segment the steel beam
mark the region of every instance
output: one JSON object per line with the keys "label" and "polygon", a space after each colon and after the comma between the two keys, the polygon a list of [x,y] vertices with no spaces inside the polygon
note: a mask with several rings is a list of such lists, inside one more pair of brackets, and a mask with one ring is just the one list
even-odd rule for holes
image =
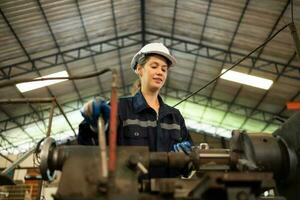
{"label": "steel beam", "polygon": [[[212,0],[209,0],[206,13],[203,24],[203,27],[200,35],[199,44],[201,44],[203,40],[204,36],[205,29],[206,27],[207,21],[209,14],[211,6],[211,4]],[[199,56],[197,55],[196,54],[195,59],[193,63],[193,69],[192,71],[190,80],[188,86],[187,91],[190,91],[191,90],[192,82],[194,77],[194,73],[196,69],[198,61]],[[197,52],[198,55],[199,53],[200,49],[198,49]]]}
{"label": "steel beam", "polygon": [[[119,48],[121,49],[137,45],[140,45],[140,40],[139,38],[140,32],[135,32],[137,33],[133,33],[121,36],[117,38],[113,38],[99,42],[77,48],[71,49],[66,51],[62,51],[57,53],[32,59],[32,63],[28,61],[21,62],[10,65],[2,66],[0,70],[0,80],[6,80],[14,78],[23,75],[28,74],[35,71],[33,65],[37,66],[41,70],[57,66],[63,64],[63,59],[64,57],[65,63],[69,63],[84,59],[93,56],[115,51]],[[119,46],[111,43],[116,40],[120,40]]]}
{"label": "steel beam", "polygon": [[[285,12],[289,4],[290,0],[288,0],[285,6],[278,17],[273,26],[266,39],[267,39],[272,36],[272,35],[276,28],[278,24]],[[283,68],[281,72],[277,76],[274,82],[276,82],[284,72],[286,68],[286,67],[290,65],[295,56],[295,53]],[[235,102],[243,88],[243,85],[241,85],[236,93],[233,98],[231,102],[231,104]],[[267,90],[262,97],[258,102],[258,104],[254,107],[257,108],[258,108],[263,101],[266,96],[268,95],[269,91],[270,90]],[[259,51],[256,58],[253,63],[253,67],[254,65],[255,67],[256,63],[262,54],[265,46],[259,50]],[[225,113],[220,123],[220,125],[222,124],[227,115],[227,113]],[[248,70],[248,74],[250,74],[252,72],[253,68],[249,68]]]}
{"label": "steel beam", "polygon": [[[235,64],[234,59],[238,60],[246,55],[239,52],[230,51],[230,52],[225,49],[218,48],[207,45],[199,44],[199,43],[181,39],[177,38],[173,38],[173,41],[177,42],[172,46],[170,46],[171,49],[179,52],[186,53],[198,56],[209,59],[215,60],[221,62],[224,60],[222,56],[219,55],[229,54],[232,59],[225,63],[229,65]],[[278,75],[281,74],[282,68],[285,68],[286,63],[279,61],[274,61],[269,59],[263,58],[259,58],[260,64],[255,66],[253,69],[274,75]],[[284,77],[296,80],[300,80],[300,67],[290,64],[286,69],[282,75]],[[165,44],[169,44],[171,40],[169,36],[148,31],[147,30],[147,34],[155,37],[148,41],[157,40],[162,40]],[[252,68],[252,64],[256,58],[255,56],[251,55],[245,59],[239,66],[247,68]],[[199,48],[200,52],[198,54],[197,52]]]}
{"label": "steel beam", "polygon": [[[173,40],[175,32],[175,28],[176,18],[177,10],[178,0],[175,0],[174,4],[173,15],[171,29],[171,35],[170,33],[171,42],[170,46],[173,46]],[[167,79],[165,85],[166,89],[166,93],[168,92],[169,84],[169,79]],[[171,76],[172,71],[171,70],[168,74],[168,76]],[[172,54],[172,49],[170,49],[170,50]]]}
{"label": "steel beam", "polygon": [[[39,71],[36,67],[32,61],[32,60],[24,45],[23,44],[15,31],[7,18],[2,10],[0,8],[0,12],[6,24],[10,30],[11,32],[14,36],[21,48],[26,56],[28,60],[32,65],[32,69],[38,73],[38,75],[40,75]],[[14,86],[21,97],[22,96],[24,98],[26,97],[20,92],[19,91],[16,87],[17,86]],[[29,107],[35,112],[37,112],[35,108],[30,104],[29,103]],[[38,115],[38,116],[40,120],[42,119],[41,116]],[[52,94],[48,88],[47,88],[50,94],[52,95]],[[45,122],[43,121],[42,121],[44,125],[45,127]],[[28,135],[29,138],[33,138],[32,137]],[[9,116],[8,113],[5,113],[5,114]],[[20,127],[21,129],[23,128],[21,127]]]}
{"label": "steel beam", "polygon": [[146,45],[146,25],[145,10],[145,0],[140,0],[140,9],[141,25],[141,35],[142,41],[141,39],[142,46]]}
{"label": "steel beam", "polygon": [[[189,102],[204,106],[206,105],[211,108],[222,111],[227,111],[236,114],[263,122],[264,122],[274,119],[272,118],[278,114],[276,113],[272,113],[265,111],[261,110],[257,110],[255,115],[250,115],[253,108],[238,104],[232,105],[228,111],[229,103],[231,103],[220,99],[213,99],[207,96],[198,94],[187,100]],[[0,130],[5,131],[11,130],[18,127],[11,123],[11,121],[16,121],[22,126],[29,125],[35,122],[33,119],[35,112],[26,114],[14,117],[0,121]],[[74,112],[72,111],[78,110],[82,107],[79,100],[74,100],[61,104],[62,109],[67,113]],[[161,94],[167,96],[167,97],[180,98],[184,95],[186,95],[189,93],[186,91],[173,88],[169,88],[168,95],[163,90]],[[49,118],[49,107],[39,111],[41,115],[43,115],[45,120]],[[97,94],[83,98],[86,101],[92,98]],[[54,116],[60,115],[56,107]],[[131,85],[128,85],[126,87],[130,89]],[[104,91],[104,93],[108,93],[111,91]],[[126,92],[122,95],[128,95]]]}
{"label": "steel beam", "polygon": [[[262,132],[264,132],[271,123],[273,123],[274,120],[280,118],[280,121],[281,119],[283,123],[285,120],[286,119],[282,119],[282,114],[285,110],[286,109],[286,105],[284,105],[282,109],[275,115],[274,116],[274,117],[269,120],[265,121],[267,122],[265,126],[262,128]],[[300,95],[300,91],[299,91],[288,101],[293,101]]]}
{"label": "steel beam", "polygon": [[[50,22],[49,22],[43,7],[40,1],[41,0],[38,0],[37,3],[42,15],[47,26],[51,36],[59,53],[61,53],[61,49],[58,43],[54,33],[50,24]],[[78,97],[82,102],[82,97],[79,91],[79,90],[76,85],[74,80],[71,80],[73,86],[75,91],[78,96]],[[70,76],[72,75],[70,70],[65,60],[65,57],[62,57],[62,62],[66,70]]]}
{"label": "steel beam", "polygon": [[[121,81],[122,86],[123,90],[124,93],[128,91],[125,91],[126,88],[123,86],[127,85],[125,83],[125,79],[123,71],[123,67],[122,63],[121,56],[120,48],[117,48],[117,52],[118,58],[119,69]],[[114,29],[115,37],[118,38],[118,33],[116,20],[115,13],[114,4],[113,0],[110,0],[111,6],[112,15],[113,19]],[[116,45],[119,46],[119,40],[116,40]]]}
{"label": "steel beam", "polygon": [[[85,39],[86,39],[88,45],[90,45],[90,41],[87,33],[85,24],[83,18],[80,8],[80,6],[78,0],[74,1],[76,2],[76,7],[79,14],[80,19],[82,26],[84,34]],[[94,68],[94,71],[97,71],[97,67],[94,55],[91,56],[91,57]],[[97,82],[101,93],[103,90],[103,89],[101,81],[99,77],[97,77]]]}

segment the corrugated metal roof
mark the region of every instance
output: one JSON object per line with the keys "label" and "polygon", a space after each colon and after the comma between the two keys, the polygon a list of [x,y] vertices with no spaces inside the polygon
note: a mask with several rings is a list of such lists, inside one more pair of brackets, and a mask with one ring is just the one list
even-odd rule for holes
{"label": "corrugated metal roof", "polygon": [[[130,60],[143,44],[156,41],[163,42],[167,45],[178,60],[177,66],[171,69],[167,83],[162,92],[165,100],[171,105],[203,86],[220,74],[221,70],[229,67],[263,42],[283,26],[291,22],[291,0],[236,0],[232,1],[210,0],[168,0],[164,1],[154,0],[88,0],[41,1],[25,0],[12,1],[4,0],[0,2],[1,13],[0,20],[0,83],[27,77],[37,77],[67,69],[70,75],[79,75],[109,68],[118,69],[120,77],[120,95],[129,95],[131,84],[138,78],[129,68]],[[273,118],[288,118],[294,111],[286,110],[285,102],[300,100],[300,68],[299,57],[295,55],[295,50],[292,38],[287,27],[264,47],[257,51],[234,69],[238,71],[271,79],[275,82],[269,90],[265,91],[219,79],[178,107],[190,124],[198,123],[198,128],[207,126],[214,134],[220,130],[245,129],[256,132],[264,131],[273,132],[281,123]],[[84,102],[96,95],[109,97],[111,77],[108,73],[98,77],[82,80],[69,81],[21,94],[14,85],[0,88],[2,99],[49,97],[54,95],[72,120],[75,129],[81,119],[78,110]],[[26,146],[42,137],[47,125],[50,104],[45,105],[28,103],[15,105],[0,104],[1,149],[4,150],[22,143]],[[70,135],[70,129],[61,119],[53,123],[53,134],[62,137],[64,132]],[[294,1],[294,19],[296,27],[300,29],[300,3]],[[55,115],[60,116],[59,111],[55,111]]]}

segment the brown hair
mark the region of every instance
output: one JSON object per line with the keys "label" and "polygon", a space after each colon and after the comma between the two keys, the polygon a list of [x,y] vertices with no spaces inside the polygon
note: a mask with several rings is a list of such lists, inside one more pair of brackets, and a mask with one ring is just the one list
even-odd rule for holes
{"label": "brown hair", "polygon": [[144,66],[147,62],[151,56],[158,55],[164,57],[167,63],[168,67],[172,64],[168,59],[163,56],[159,54],[151,53],[147,54],[144,54],[138,59],[137,64],[139,64],[144,67]]}
{"label": "brown hair", "polygon": [[141,83],[140,79],[137,79],[133,84],[131,88],[131,92],[130,90],[132,96],[136,94],[140,89],[141,87]]}

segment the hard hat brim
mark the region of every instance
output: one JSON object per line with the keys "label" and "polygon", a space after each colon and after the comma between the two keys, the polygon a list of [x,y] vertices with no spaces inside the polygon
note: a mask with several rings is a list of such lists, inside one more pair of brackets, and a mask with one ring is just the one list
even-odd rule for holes
{"label": "hard hat brim", "polygon": [[176,64],[176,60],[174,56],[173,58],[173,56],[163,52],[159,51],[150,51],[146,52],[145,53],[143,52],[137,53],[133,58],[131,64],[131,68],[134,72],[135,71],[137,64],[136,59],[137,61],[136,57],[140,55],[141,53],[148,54],[155,54],[163,56],[165,58],[170,61],[171,64],[168,66],[170,67],[174,66]]}

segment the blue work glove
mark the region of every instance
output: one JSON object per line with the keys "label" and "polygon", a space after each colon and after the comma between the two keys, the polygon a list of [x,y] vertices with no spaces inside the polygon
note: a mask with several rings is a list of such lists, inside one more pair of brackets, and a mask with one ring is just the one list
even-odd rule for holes
{"label": "blue work glove", "polygon": [[110,106],[101,98],[97,97],[85,103],[81,110],[81,113],[85,120],[90,126],[93,131],[97,133],[98,119],[101,115],[106,125],[108,123],[110,114]]}
{"label": "blue work glove", "polygon": [[184,152],[185,154],[189,154],[191,151],[191,146],[192,146],[190,142],[188,141],[182,141],[184,142],[174,144],[173,146],[173,150],[176,152]]}

